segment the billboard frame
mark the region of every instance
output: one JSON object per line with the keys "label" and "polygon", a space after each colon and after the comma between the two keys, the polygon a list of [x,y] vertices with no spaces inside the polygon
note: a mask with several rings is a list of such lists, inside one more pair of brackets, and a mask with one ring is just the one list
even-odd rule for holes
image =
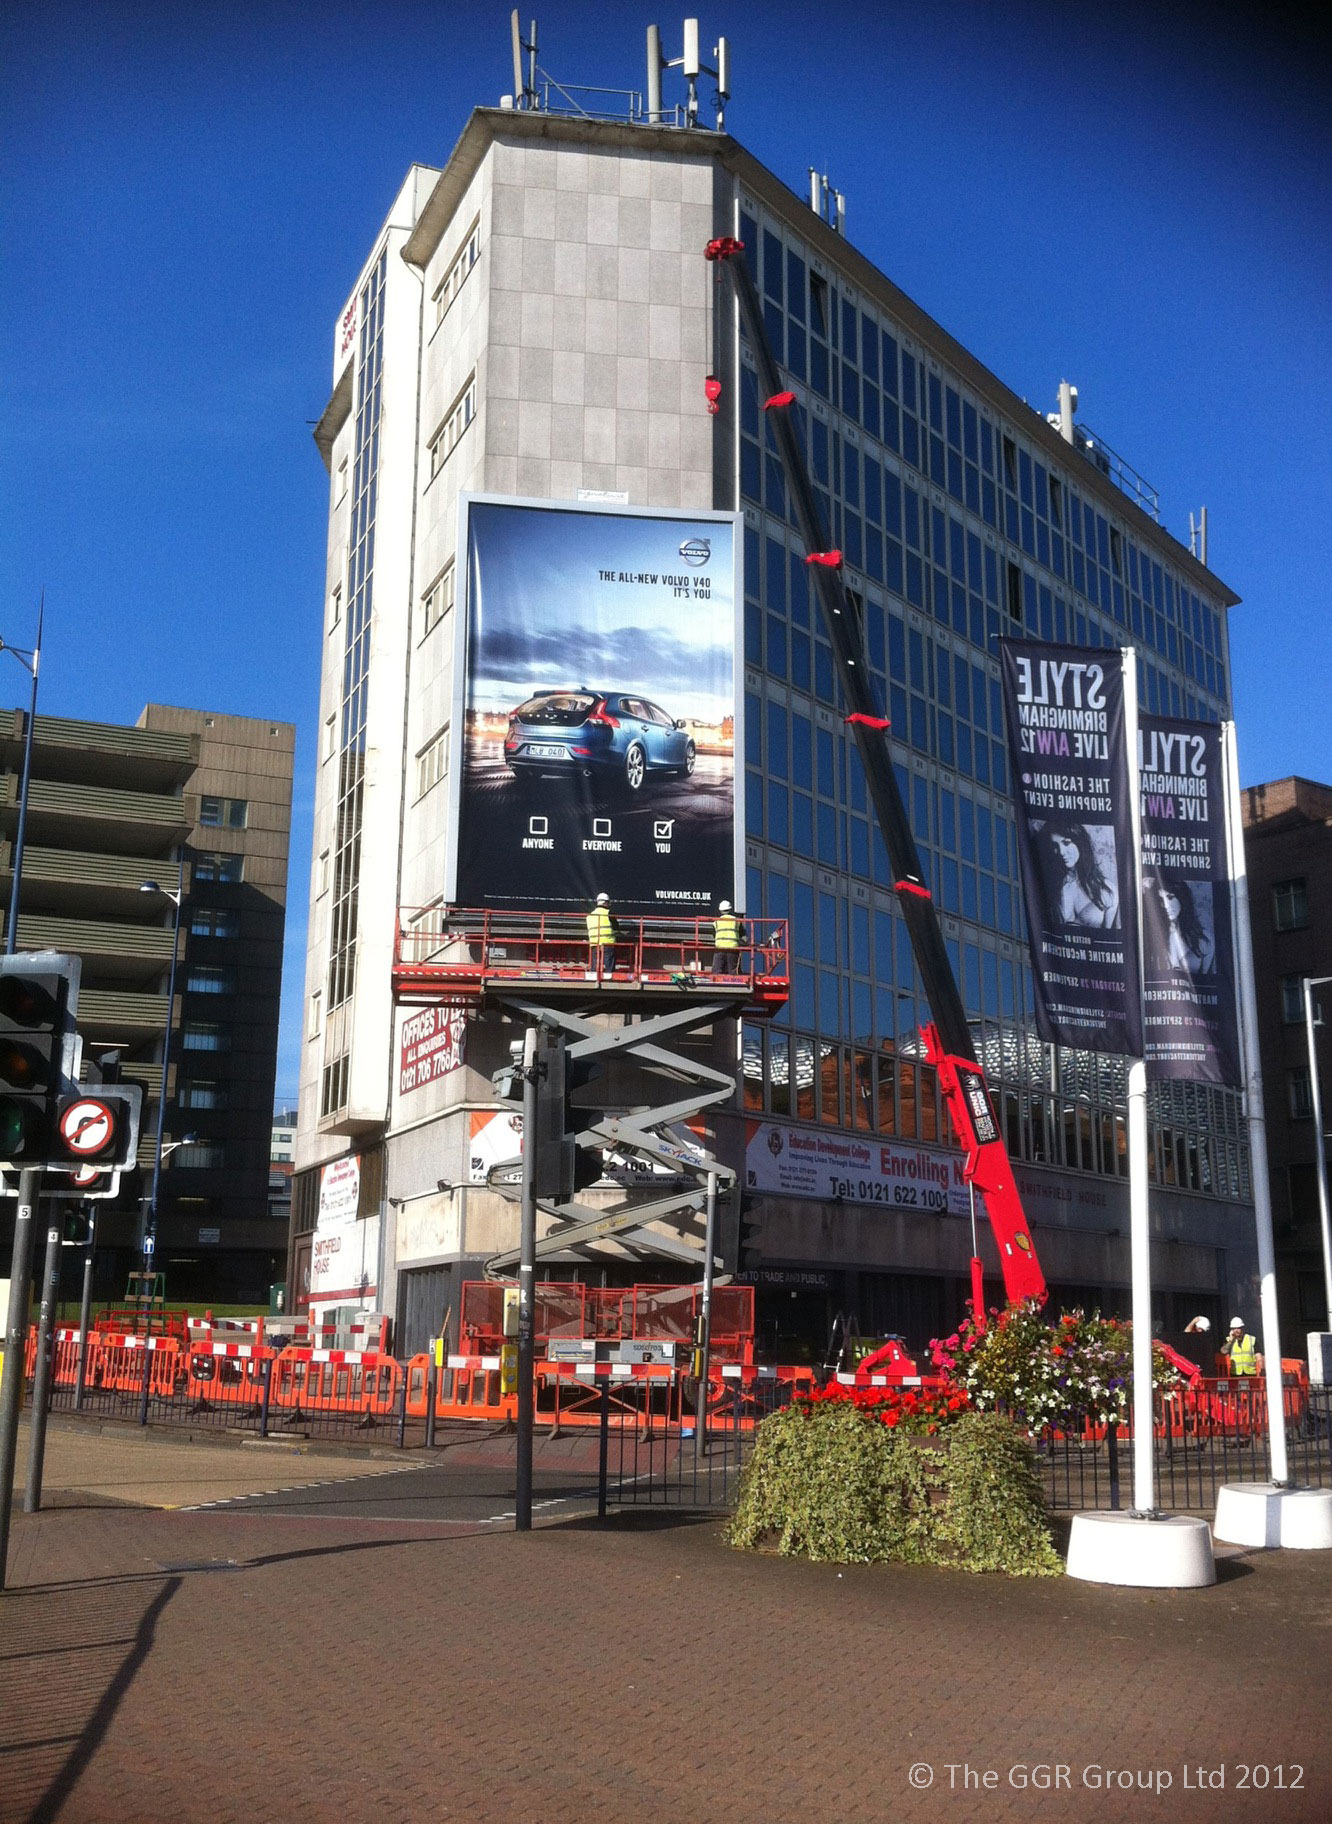
{"label": "billboard frame", "polygon": [[447,826],[441,903],[446,910],[456,905],[462,787],[466,753],[467,643],[470,615],[469,525],[473,505],[521,508],[592,516],[642,519],[664,523],[728,525],[731,529],[733,606],[732,649],[733,739],[732,828],[733,903],[740,914],[746,914],[744,606],[744,512],[719,509],[637,506],[603,500],[567,500],[476,491],[459,493],[454,569],[455,585],[453,611],[452,676],[448,749]]}

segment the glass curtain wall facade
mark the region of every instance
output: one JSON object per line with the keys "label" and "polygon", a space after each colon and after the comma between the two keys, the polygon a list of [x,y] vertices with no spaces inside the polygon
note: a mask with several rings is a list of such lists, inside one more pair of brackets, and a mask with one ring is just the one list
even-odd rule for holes
{"label": "glass curtain wall facade", "polygon": [[[332,877],[333,897],[327,1007],[330,1013],[352,998],[355,989],[368,684],[373,597],[375,525],[378,489],[384,319],[383,314],[388,251],[383,249],[360,293],[351,520],[349,543],[342,696],[339,721],[338,792]],[[321,1076],[320,1117],[333,1115],[346,1105],[349,1079],[349,1052],[327,1060]]]}
{"label": "glass curtain wall facade", "polygon": [[[1171,563],[1169,539],[1149,543],[1134,517],[1118,525],[1086,484],[1091,458],[1072,446],[1062,466],[986,403],[810,251],[787,224],[746,202],[739,226],[775,353],[797,392],[800,429],[816,490],[862,620],[867,654],[893,728],[894,766],[945,929],[946,942],[1015,1159],[1114,1177],[1127,1176],[1124,1060],[1043,1046],[1037,1038],[1020,894],[995,640],[1002,634],[1139,650],[1142,705],[1150,711],[1219,721],[1230,713],[1225,614]],[[951,1139],[933,1071],[921,1061],[918,1028],[927,1015],[837,684],[747,347],[741,339],[739,497],[745,513],[746,811],[749,915],[789,918],[794,956],[791,1005],[771,1027],[745,1026],[742,1102],[746,1110],[927,1143]],[[1237,1094],[1200,1085],[1163,1083],[1153,1090],[1152,1171],[1163,1186],[1248,1198],[1247,1146]]]}

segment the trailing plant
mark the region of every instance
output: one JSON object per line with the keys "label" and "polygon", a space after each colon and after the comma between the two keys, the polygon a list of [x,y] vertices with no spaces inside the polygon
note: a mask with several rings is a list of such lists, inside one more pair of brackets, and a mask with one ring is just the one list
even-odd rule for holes
{"label": "trailing plant", "polygon": [[944,1396],[939,1417],[904,1409],[911,1395],[880,1396],[876,1403],[830,1393],[793,1404],[760,1424],[728,1536],[741,1549],[765,1548],[822,1562],[917,1562],[977,1571],[1000,1570],[1016,1575],[1056,1575],[1061,1568],[1046,1531],[1043,1503],[1030,1448],[1008,1419],[968,1412],[956,1396]]}

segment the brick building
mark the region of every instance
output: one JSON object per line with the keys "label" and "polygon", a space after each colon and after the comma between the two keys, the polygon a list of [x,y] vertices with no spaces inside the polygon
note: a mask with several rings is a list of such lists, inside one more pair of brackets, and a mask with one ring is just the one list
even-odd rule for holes
{"label": "brick building", "polygon": [[[1281,1320],[1286,1353],[1300,1353],[1307,1332],[1329,1327],[1316,1174],[1316,1145],[1303,987],[1304,977],[1332,976],[1332,786],[1293,777],[1244,789],[1243,812]],[[1332,1109],[1332,1046],[1319,1031],[1319,1067],[1325,1129]],[[1332,1025],[1332,986],[1320,990],[1325,1025]]]}

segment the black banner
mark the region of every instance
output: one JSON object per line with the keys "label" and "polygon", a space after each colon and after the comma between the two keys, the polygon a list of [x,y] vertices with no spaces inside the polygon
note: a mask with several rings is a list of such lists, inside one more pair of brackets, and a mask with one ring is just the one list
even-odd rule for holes
{"label": "black banner", "polygon": [[1138,959],[1138,929],[1122,659],[1115,651],[1006,640],[1000,642],[1017,826],[1038,1027],[1045,1040],[1073,1047],[1141,1056],[1143,1044]]}
{"label": "black banner", "polygon": [[1144,715],[1140,727],[1144,1014],[1147,1065],[1150,1076],[1227,1084],[1240,1084],[1233,944],[1225,818],[1223,749],[1219,725]]}

